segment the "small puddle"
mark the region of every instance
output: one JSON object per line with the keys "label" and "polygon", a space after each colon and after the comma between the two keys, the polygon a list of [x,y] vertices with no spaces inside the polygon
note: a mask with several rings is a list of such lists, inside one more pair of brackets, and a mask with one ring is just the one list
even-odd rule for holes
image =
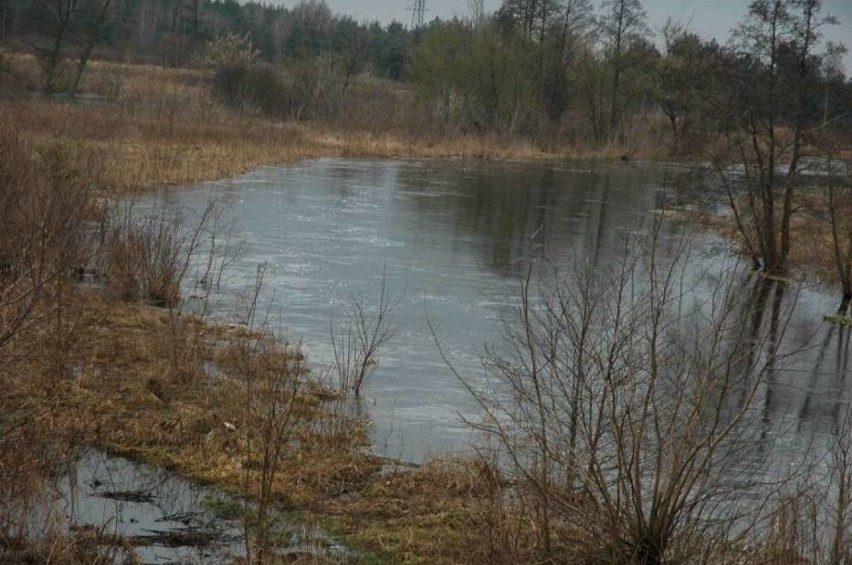
{"label": "small puddle", "polygon": [[[245,555],[243,523],[240,517],[245,515],[245,503],[240,499],[212,487],[198,485],[160,468],[93,450],[79,459],[69,473],[60,480],[56,492],[55,506],[67,520],[69,531],[98,533],[103,540],[118,540],[131,547],[139,561],[146,564],[197,563],[211,564],[232,563]],[[339,561],[348,554],[347,550],[322,532],[282,515],[276,517],[275,533],[281,542],[278,552],[283,556],[316,558],[329,561]]]}

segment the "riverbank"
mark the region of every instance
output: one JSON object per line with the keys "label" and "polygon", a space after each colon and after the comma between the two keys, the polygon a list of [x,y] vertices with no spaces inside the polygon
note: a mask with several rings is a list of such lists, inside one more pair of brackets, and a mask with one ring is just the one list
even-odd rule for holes
{"label": "riverbank", "polygon": [[[518,135],[506,136],[446,131],[389,123],[379,112],[373,120],[365,118],[359,124],[343,119],[336,123],[312,122],[285,122],[227,108],[213,95],[207,74],[199,69],[165,69],[155,66],[93,62],[75,99],[59,96],[47,99],[34,92],[39,83],[36,62],[30,55],[16,54],[10,60],[11,73],[3,77],[5,97],[0,103],[0,114],[18,133],[41,144],[58,144],[95,155],[101,188],[112,194],[133,194],[150,188],[226,178],[259,166],[281,164],[307,158],[343,156],[402,158],[565,159],[618,159],[625,155],[639,159],[663,158],[665,154],[660,146],[626,147],[617,146],[595,147],[584,144],[573,146],[543,146]],[[415,95],[407,86],[365,78],[360,90],[365,97],[412,99]],[[399,113],[405,109],[395,108],[389,111]]]}
{"label": "riverbank", "polygon": [[[277,512],[296,512],[300,520],[332,532],[357,551],[357,562],[453,563],[479,561],[495,534],[481,522],[503,489],[497,473],[484,461],[436,458],[419,467],[383,459],[370,453],[366,421],[345,410],[351,399],[303,374],[288,406],[297,416],[284,437],[278,437],[285,445],[268,492],[262,492],[264,474],[272,471],[264,458],[271,405],[255,393],[269,393],[269,383],[251,367],[258,360],[246,352],[245,340],[262,339],[238,325],[207,322],[144,305],[115,303],[90,294],[78,296],[84,306],[77,327],[77,346],[66,361],[74,366],[73,377],[48,383],[42,379],[19,381],[11,394],[26,401],[33,413],[48,415],[40,432],[67,439],[67,445],[94,445],[108,452],[159,465],[189,479],[258,501],[265,497]],[[285,343],[276,355],[299,357],[300,351]],[[25,374],[38,375],[38,367],[30,366]],[[273,540],[272,546],[287,540]]]}

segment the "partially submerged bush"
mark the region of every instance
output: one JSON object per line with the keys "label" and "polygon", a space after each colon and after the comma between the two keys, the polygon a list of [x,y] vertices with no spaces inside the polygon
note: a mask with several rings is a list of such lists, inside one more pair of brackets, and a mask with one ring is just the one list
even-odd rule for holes
{"label": "partially submerged bush", "polygon": [[105,235],[100,254],[99,272],[103,275],[110,293],[113,297],[126,301],[141,300],[161,307],[176,308],[180,300],[180,287],[193,256],[200,244],[207,220],[212,210],[212,205],[207,208],[193,225],[187,225],[180,210],[156,207],[145,213],[135,213],[132,205],[128,207],[120,214],[112,213],[111,224],[101,228]]}
{"label": "partially submerged bush", "polygon": [[495,380],[484,392],[469,386],[487,415],[476,427],[492,438],[534,526],[536,548],[542,560],[571,555],[575,562],[639,563],[690,562],[715,559],[736,547],[749,545],[761,516],[760,501],[743,511],[736,506],[738,498],[769,496],[768,479],[752,468],[755,478],[746,478],[738,465],[754,447],[752,402],[762,381],[777,367],[779,343],[786,323],[783,286],[763,279],[753,280],[746,271],[732,269],[706,289],[690,270],[683,251],[673,259],[658,257],[655,242],[605,271],[582,257],[565,270],[554,268],[539,290],[528,277],[523,281],[516,315],[507,323],[507,347],[490,355],[487,366]]}

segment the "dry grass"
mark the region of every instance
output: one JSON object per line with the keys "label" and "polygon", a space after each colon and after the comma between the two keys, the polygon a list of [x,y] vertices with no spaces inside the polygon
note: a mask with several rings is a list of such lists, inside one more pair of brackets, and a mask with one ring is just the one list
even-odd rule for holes
{"label": "dry grass", "polygon": [[623,152],[617,147],[601,149],[577,147],[547,153],[526,140],[503,140],[490,136],[458,135],[433,139],[412,135],[339,130],[327,125],[310,126],[241,116],[229,116],[217,122],[200,123],[177,116],[171,121],[143,115],[132,116],[119,109],[76,105],[31,98],[25,102],[0,103],[0,114],[13,119],[19,132],[39,144],[66,142],[97,156],[95,165],[99,171],[99,188],[110,194],[135,193],[155,186],[174,185],[226,178],[258,166],[279,164],[309,158],[328,156],[365,156],[395,158],[412,157],[435,158],[471,157],[493,159],[616,158]]}
{"label": "dry grass", "polygon": [[[62,142],[96,156],[100,189],[113,193],[130,193],[154,187],[226,178],[257,166],[279,164],[312,157],[335,156],[409,157],[440,158],[465,156],[492,159],[617,158],[625,154],[640,158],[663,157],[659,146],[632,151],[621,147],[562,146],[545,148],[527,139],[484,134],[451,133],[401,123],[403,111],[394,106],[391,118],[369,105],[365,111],[375,114],[373,121],[363,116],[344,117],[339,124],[295,124],[236,113],[221,106],[211,93],[204,72],[191,69],[164,69],[156,66],[93,62],[80,89],[94,99],[82,97],[80,101],[41,98],[34,94],[0,102],[0,117],[14,120],[18,132],[39,144]],[[19,54],[11,57],[11,66],[20,83],[33,90],[39,82],[37,65],[31,56]],[[383,93],[380,100],[412,100],[412,94],[378,80],[369,87]],[[423,126],[426,117],[411,118]]]}
{"label": "dry grass", "polygon": [[[140,305],[116,303],[89,297],[78,377],[53,390],[62,400],[64,417],[71,421],[87,422],[94,441],[107,450],[163,465],[191,478],[238,492],[244,491],[246,473],[259,473],[259,463],[244,444],[252,430],[238,399],[243,395],[242,365],[246,362],[233,345],[246,330],[241,326],[215,325],[188,318],[186,336],[201,336],[206,346],[198,360],[199,366],[215,363],[215,375],[200,369],[201,377],[191,381],[170,380],[162,337],[170,323],[166,311]],[[348,425],[322,426],[323,419],[344,417],[339,411],[329,410],[334,393],[307,381],[300,391],[296,409],[306,416],[288,446],[273,485],[274,500],[281,506],[328,518],[327,523],[357,547],[365,548],[395,562],[466,562],[476,551],[485,552],[492,534],[484,517],[502,487],[491,467],[479,461],[436,460],[416,469],[398,465],[383,473],[383,461],[368,453],[365,422],[352,419]],[[33,397],[46,404],[57,401],[55,395],[43,392]],[[236,433],[225,428],[224,422],[235,424]]]}
{"label": "dry grass", "polygon": [[534,561],[535,551],[528,542],[533,538],[520,505],[505,500],[506,488],[490,465],[479,459],[442,458],[434,459],[415,469],[400,467],[392,468],[372,482],[359,496],[331,504],[327,511],[338,519],[355,544],[362,544],[392,558],[395,562],[420,563],[514,563]]}
{"label": "dry grass", "polygon": [[[139,305],[95,301],[87,318],[83,351],[84,367],[71,387],[70,396],[77,401],[81,419],[91,420],[98,431],[97,441],[110,450],[135,456],[170,467],[177,467],[187,476],[237,489],[241,488],[242,473],[257,464],[241,443],[254,433],[240,402],[244,385],[242,368],[226,346],[243,331],[240,327],[205,324],[191,317],[184,317],[185,329],[177,336],[169,330],[171,322],[166,311]],[[336,439],[333,451],[312,424],[326,416],[321,407],[329,393],[317,385],[307,384],[300,390],[297,408],[308,416],[298,438],[287,452],[279,487],[295,505],[305,507],[351,484],[361,484],[374,469],[374,460],[361,451],[365,439],[359,435],[362,426],[353,421],[351,437]],[[170,378],[169,351],[174,340],[196,340],[199,336],[204,344],[193,357],[195,380]],[[235,434],[224,426],[225,421],[234,424],[238,430]]]}

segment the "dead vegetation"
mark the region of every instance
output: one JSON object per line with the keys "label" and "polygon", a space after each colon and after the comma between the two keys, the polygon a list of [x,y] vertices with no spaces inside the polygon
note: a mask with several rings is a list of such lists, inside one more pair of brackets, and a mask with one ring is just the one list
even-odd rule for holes
{"label": "dead vegetation", "polygon": [[226,108],[213,96],[205,71],[93,62],[76,99],[46,98],[28,92],[39,84],[38,70],[30,55],[16,54],[9,57],[10,72],[3,75],[2,81],[13,93],[0,100],[0,112],[19,133],[40,146],[58,140],[93,159],[98,171],[98,187],[108,194],[131,193],[163,185],[180,184],[230,177],[250,168],[321,156],[441,157],[465,156],[491,159],[596,158],[617,158],[628,153],[637,158],[664,155],[658,146],[628,150],[617,146],[598,148],[583,145],[546,147],[522,138],[485,133],[442,132],[431,127],[431,122],[391,112],[387,108],[409,108],[393,102],[394,98],[414,96],[399,85],[379,81],[369,85],[356,85],[352,90],[364,100],[341,121],[304,123],[284,122]]}

